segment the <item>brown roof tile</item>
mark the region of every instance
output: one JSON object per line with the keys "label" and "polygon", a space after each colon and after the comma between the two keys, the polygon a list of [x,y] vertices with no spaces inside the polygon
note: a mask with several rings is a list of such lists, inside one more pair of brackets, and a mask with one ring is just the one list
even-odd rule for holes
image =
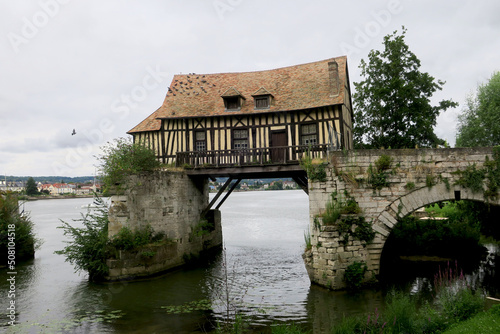
{"label": "brown roof tile", "polygon": [[[202,117],[237,114],[246,114],[307,109],[311,108],[344,103],[344,90],[347,73],[347,58],[343,56],[315,62],[276,69],[263,71],[232,73],[175,75],[168,90],[166,97],[162,106],[128,133],[147,131],[154,131],[160,129],[160,122],[157,118],[173,118]],[[226,111],[222,96],[237,95],[236,92],[244,98],[240,111]],[[264,91],[273,96],[272,103],[269,109],[254,109],[253,95],[257,95]],[[328,63],[333,61],[337,62],[339,79],[338,94],[332,94],[332,88]]]}

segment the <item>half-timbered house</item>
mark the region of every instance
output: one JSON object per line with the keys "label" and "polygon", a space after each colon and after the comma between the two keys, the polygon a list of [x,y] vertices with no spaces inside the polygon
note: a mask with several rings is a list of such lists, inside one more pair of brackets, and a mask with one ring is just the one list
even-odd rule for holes
{"label": "half-timbered house", "polygon": [[352,149],[352,109],[347,61],[344,56],[310,63],[263,71],[235,73],[201,74],[183,74],[174,76],[162,106],[129,132],[134,137],[134,141],[146,143],[154,150],[161,161],[168,164],[175,162],[179,165],[198,166],[212,166],[262,164],[284,164],[297,163],[305,151],[324,156],[328,150]]}

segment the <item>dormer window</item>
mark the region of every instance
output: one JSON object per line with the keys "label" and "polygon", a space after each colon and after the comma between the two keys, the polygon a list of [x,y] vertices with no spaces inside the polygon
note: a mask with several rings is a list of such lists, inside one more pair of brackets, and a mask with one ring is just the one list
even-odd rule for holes
{"label": "dormer window", "polygon": [[255,102],[255,109],[268,109],[270,106],[270,102],[269,104],[270,98],[269,96],[260,96],[254,98]]}
{"label": "dormer window", "polygon": [[245,99],[240,92],[233,87],[232,87],[227,90],[220,96],[223,98],[224,102],[225,110],[228,111],[237,111],[241,110],[242,104]]}
{"label": "dormer window", "polygon": [[224,101],[226,110],[240,110],[241,107],[240,102],[240,98],[237,96],[233,96],[235,97],[224,97]]}
{"label": "dormer window", "polygon": [[271,100],[273,96],[265,88],[261,87],[260,89],[255,92],[255,93],[251,95],[254,97],[255,109],[269,109],[271,105]]}

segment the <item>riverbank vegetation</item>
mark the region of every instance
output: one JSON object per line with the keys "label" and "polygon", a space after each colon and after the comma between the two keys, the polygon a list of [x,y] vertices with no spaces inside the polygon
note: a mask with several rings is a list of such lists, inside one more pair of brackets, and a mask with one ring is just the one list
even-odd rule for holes
{"label": "riverbank vegetation", "polygon": [[88,273],[90,281],[101,281],[108,275],[109,269],[106,263],[108,259],[115,257],[120,250],[131,251],[142,251],[141,255],[148,257],[154,256],[154,252],[147,247],[152,245],[158,246],[172,241],[167,239],[164,233],[156,232],[148,225],[141,229],[132,230],[127,227],[123,227],[113,238],[108,238],[108,209],[102,198],[96,197],[94,201],[97,206],[74,221],[82,227],[76,227],[67,222],[63,221],[60,227],[64,230],[64,234],[71,239],[67,242],[67,247],[54,253],[66,256],[66,261],[70,263],[75,267],[76,271],[84,271]]}
{"label": "riverbank vegetation", "polygon": [[11,260],[17,262],[34,258],[34,253],[40,241],[36,239],[33,227],[33,223],[27,215],[19,213],[19,203],[17,195],[7,191],[7,193],[0,193],[0,254],[4,254],[0,260],[0,266],[7,265],[7,261],[10,260],[7,255],[13,255]]}
{"label": "riverbank vegetation", "polygon": [[[414,334],[425,333],[497,333],[500,325],[500,304],[492,306],[490,309],[486,310],[483,296],[479,290],[474,290],[461,272],[449,267],[437,273],[435,277],[434,293],[436,297],[433,302],[419,300],[414,296],[395,291],[391,292],[387,298],[385,307],[365,315],[346,317],[331,328],[330,334],[383,333],[410,333]],[[277,326],[271,329],[273,334],[288,333],[308,333],[295,324]]]}

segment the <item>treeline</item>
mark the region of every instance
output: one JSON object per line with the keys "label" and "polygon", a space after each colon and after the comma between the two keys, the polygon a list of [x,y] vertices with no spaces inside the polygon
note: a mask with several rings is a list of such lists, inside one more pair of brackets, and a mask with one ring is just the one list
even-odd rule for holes
{"label": "treeline", "polygon": [[[33,178],[36,182],[49,183],[81,183],[92,182],[94,178],[93,176],[81,176],[77,177],[57,176],[33,176]],[[31,176],[9,176],[1,175],[0,180],[7,180],[8,182],[15,181],[15,182],[20,181],[27,181]]]}

